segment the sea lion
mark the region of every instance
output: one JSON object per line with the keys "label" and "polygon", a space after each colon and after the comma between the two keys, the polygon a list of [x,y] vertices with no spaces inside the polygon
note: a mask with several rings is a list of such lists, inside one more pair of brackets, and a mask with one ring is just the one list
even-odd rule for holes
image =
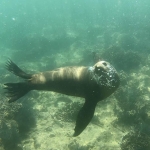
{"label": "sea lion", "polygon": [[43,72],[41,72],[37,74],[28,74],[21,70],[15,63],[10,60],[6,63],[6,69],[16,75],[22,78],[27,79],[23,82],[15,83],[6,83],[4,88],[6,89],[6,95],[9,99],[9,102],[13,102],[20,98],[32,90],[37,90],[52,91],[68,95],[80,97],[85,98],[85,102],[83,106],[79,112],[77,116],[75,129],[74,136],[77,136],[84,130],[91,120],[94,114],[95,108],[98,102],[104,99],[112,94],[118,87],[120,83],[119,77],[116,71],[108,62],[104,61],[100,61],[96,63],[93,67],[83,67],[85,66],[77,67],[78,66],[72,67],[67,67],[59,68],[55,70]]}

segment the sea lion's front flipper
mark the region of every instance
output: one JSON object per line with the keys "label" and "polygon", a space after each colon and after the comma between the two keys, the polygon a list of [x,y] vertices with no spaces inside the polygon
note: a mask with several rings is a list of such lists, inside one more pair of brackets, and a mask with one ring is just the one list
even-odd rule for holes
{"label": "sea lion's front flipper", "polygon": [[73,136],[77,136],[84,130],[91,120],[94,114],[95,108],[97,103],[96,101],[86,100],[83,106],[79,112],[77,117],[75,129],[74,128],[75,132]]}

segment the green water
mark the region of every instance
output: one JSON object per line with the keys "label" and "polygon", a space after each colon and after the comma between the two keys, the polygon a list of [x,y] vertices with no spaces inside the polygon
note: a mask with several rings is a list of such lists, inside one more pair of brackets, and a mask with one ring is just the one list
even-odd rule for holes
{"label": "green water", "polygon": [[[11,150],[57,150],[115,150],[150,150],[150,107],[150,48],[150,1],[146,0],[46,0],[42,1],[38,0],[1,0],[0,4],[0,91],[1,102],[0,110],[0,149]],[[73,139],[72,135],[75,121],[67,115],[58,117],[60,111],[65,112],[66,108],[63,104],[69,103],[68,113],[74,105],[79,109],[76,105],[75,101],[84,102],[79,99],[72,97],[63,96],[55,93],[47,92],[32,92],[13,104],[8,104],[7,99],[3,93],[3,84],[7,82],[18,82],[21,80],[4,69],[5,63],[9,57],[28,73],[34,73],[40,71],[50,70],[59,67],[74,65],[83,66],[90,66],[94,64],[93,54],[95,59],[105,60],[111,63],[117,70],[121,79],[121,84],[119,89],[109,98],[99,103],[96,110],[95,115],[90,127],[79,137]],[[57,120],[62,117],[61,123]],[[73,120],[68,122],[65,120]],[[70,117],[73,117],[71,112]]]}

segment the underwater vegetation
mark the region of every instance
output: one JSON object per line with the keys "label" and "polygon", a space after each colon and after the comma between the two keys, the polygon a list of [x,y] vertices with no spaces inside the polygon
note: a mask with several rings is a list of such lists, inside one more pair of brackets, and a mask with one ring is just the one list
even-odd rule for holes
{"label": "underwater vegetation", "polygon": [[18,112],[14,117],[14,118],[16,121],[18,125],[18,129],[22,136],[28,133],[31,129],[32,128],[36,125],[35,116],[36,113],[34,109],[33,111],[33,105],[32,101],[28,100],[25,100],[25,102],[22,102],[22,106],[20,110]]}
{"label": "underwater vegetation", "polygon": [[143,79],[142,75],[138,74],[136,79],[136,74],[131,74],[129,75],[122,71],[121,73],[120,71],[121,84],[120,88],[118,90],[115,94],[116,100],[117,100],[117,104],[115,108],[114,107],[114,112],[117,117],[117,118],[114,123],[114,126],[116,126],[121,129],[119,130],[130,132],[122,138],[121,149],[124,150],[132,150],[130,149],[137,150],[146,150],[150,149],[150,141],[149,143],[150,135],[150,118],[149,113],[150,107],[150,103],[148,99],[147,93],[149,93],[149,92],[144,81],[143,83]]}
{"label": "underwater vegetation", "polygon": [[[32,109],[28,106],[28,108],[25,106],[29,105],[29,103],[25,104],[17,103],[9,103],[5,100],[1,100],[0,103],[0,124],[0,149],[11,150],[9,149],[16,150],[21,150],[22,148],[21,143],[20,143],[25,134],[27,134],[30,129],[35,125],[35,118],[34,120]],[[2,95],[1,96],[2,98]]]}
{"label": "underwater vegetation", "polygon": [[[141,104],[142,98],[138,96],[140,96],[140,94],[136,91],[134,91],[129,94],[129,96],[126,96],[126,91],[125,91],[122,89],[119,90],[120,94],[118,95],[123,94],[124,96],[125,97],[116,96],[118,101],[118,105],[121,109],[121,111],[117,114],[118,118],[118,120],[121,124],[122,123],[127,126],[136,126],[142,122],[140,121],[144,122],[146,121],[150,122],[150,119],[147,114],[146,109],[146,102],[145,104]],[[131,88],[127,90],[132,90],[132,88]],[[134,95],[137,94],[136,96]]]}
{"label": "underwater vegetation", "polygon": [[14,121],[14,117],[19,111],[19,110],[22,106],[22,105],[18,103],[9,105],[8,103],[4,101],[0,101],[0,115],[1,113],[0,118],[0,137],[1,143],[0,148],[4,148],[5,150],[10,149],[17,149],[18,146],[17,145],[20,141],[20,137],[18,128],[18,124],[15,119]]}

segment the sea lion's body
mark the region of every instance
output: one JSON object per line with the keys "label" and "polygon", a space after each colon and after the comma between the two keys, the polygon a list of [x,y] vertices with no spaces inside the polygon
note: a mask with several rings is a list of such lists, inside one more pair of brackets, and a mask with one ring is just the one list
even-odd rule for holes
{"label": "sea lion's body", "polygon": [[74,136],[76,136],[80,134],[86,127],[90,121],[92,119],[97,102],[102,100],[109,96],[118,88],[119,84],[119,78],[117,73],[115,69],[108,63],[104,61],[101,61],[97,63],[92,67],[67,67],[59,68],[55,70],[43,72],[36,74],[31,75],[24,72],[16,65],[11,61],[9,61],[7,65],[7,69],[11,72],[18,76],[23,77],[21,78],[27,79],[27,82],[13,83],[6,83],[7,95],[8,99],[9,97],[9,102],[12,102],[18,99],[23,96],[28,92],[32,90],[39,90],[52,91],[68,95],[81,97],[85,98],[85,103],[83,107],[81,109],[77,117],[75,131]]}
{"label": "sea lion's body", "polygon": [[[85,93],[87,93],[84,91],[86,86],[86,79],[87,81],[89,77],[88,76],[87,68],[85,67],[63,67],[65,68],[61,68],[51,71],[43,72],[36,74],[33,75],[30,81],[31,84],[36,86],[34,88],[37,90],[43,90],[52,91],[68,95],[81,97],[85,97]],[[84,77],[87,76],[87,78]]]}
{"label": "sea lion's body", "polygon": [[[100,87],[97,83],[92,80],[92,75],[88,67],[63,67],[65,68],[60,68],[56,70],[51,71],[43,72],[36,74],[32,75],[32,77],[29,81],[36,91],[37,90],[41,90],[52,91],[68,95],[82,97],[95,96],[93,97],[101,100],[109,96],[108,92],[107,90],[107,95],[103,94],[100,94],[100,91],[104,92],[104,89]],[[96,94],[97,92],[97,96]]]}

